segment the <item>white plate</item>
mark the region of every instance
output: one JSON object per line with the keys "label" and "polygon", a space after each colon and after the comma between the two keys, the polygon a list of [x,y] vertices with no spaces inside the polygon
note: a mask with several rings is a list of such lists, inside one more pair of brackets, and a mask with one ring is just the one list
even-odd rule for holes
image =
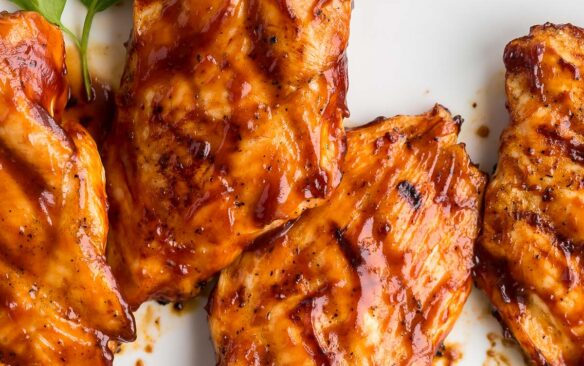
{"label": "white plate", "polygon": [[[462,115],[465,119],[460,140],[466,143],[469,154],[488,173],[497,159],[498,137],[507,120],[503,87],[504,74],[502,51],[507,42],[528,32],[531,25],[548,21],[560,23],[569,22],[584,26],[584,2],[576,0],[427,0],[355,0],[349,56],[350,80],[349,106],[352,113],[346,125],[354,126],[367,122],[379,115],[422,113],[438,102],[446,106],[454,113]],[[136,315],[140,338],[136,343],[124,346],[122,352],[116,356],[115,366],[136,366],[141,359],[145,366],[203,366],[215,364],[203,307],[207,299],[201,298],[191,302],[179,316],[170,305],[163,307],[153,303],[145,304]],[[456,364],[460,366],[524,365],[518,350],[501,342],[501,328],[490,314],[490,307],[484,297],[475,288],[461,318],[445,343],[459,349],[463,358]],[[119,78],[123,66],[124,44],[131,28],[131,1],[125,0],[123,4],[98,15],[92,32],[91,63],[99,76],[115,83]],[[84,12],[77,0],[69,0],[63,22],[76,31],[80,31]],[[488,138],[479,137],[476,130],[483,125],[488,126],[490,133]],[[0,9],[14,10],[7,0],[0,0]]]}

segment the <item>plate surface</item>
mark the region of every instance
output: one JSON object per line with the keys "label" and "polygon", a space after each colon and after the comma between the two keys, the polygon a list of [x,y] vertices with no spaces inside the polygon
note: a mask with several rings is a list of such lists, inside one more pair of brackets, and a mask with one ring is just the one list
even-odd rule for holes
{"label": "plate surface", "polygon": [[[437,101],[465,118],[460,140],[466,143],[468,152],[484,171],[490,172],[497,159],[498,139],[501,131],[508,121],[503,87],[504,77],[502,54],[505,44],[512,39],[527,34],[530,26],[548,21],[558,23],[570,22],[584,27],[584,2],[576,0],[457,0],[355,0],[349,54],[350,81],[349,106],[352,114],[345,125],[354,126],[365,123],[380,115],[413,114],[424,112]],[[185,304],[181,312],[171,305],[145,304],[136,315],[139,337],[136,343],[123,346],[116,358],[115,366],[207,366],[215,363],[204,311],[206,298],[202,297]],[[501,328],[491,315],[489,304],[479,291],[474,289],[462,316],[445,343],[462,357],[455,365],[464,366],[524,365],[524,361],[515,347],[502,340]],[[97,16],[92,34],[90,61],[94,74],[116,86],[122,71],[125,51],[123,46],[132,26],[130,0],[125,0],[120,4]],[[77,0],[69,0],[63,22],[79,33],[83,21],[84,10]],[[0,0],[0,10],[15,10],[7,0]]]}

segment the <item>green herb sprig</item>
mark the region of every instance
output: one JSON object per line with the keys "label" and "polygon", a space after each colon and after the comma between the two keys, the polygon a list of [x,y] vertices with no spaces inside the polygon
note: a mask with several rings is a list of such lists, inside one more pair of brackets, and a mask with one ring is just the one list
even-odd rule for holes
{"label": "green herb sprig", "polygon": [[87,8],[87,11],[83,27],[81,38],[78,37],[62,23],[61,18],[67,0],[8,0],[25,10],[38,12],[50,22],[58,26],[64,33],[68,35],[75,44],[80,54],[82,73],[87,99],[92,100],[94,96],[93,91],[87,56],[89,36],[94,17],[98,13],[107,9],[121,0],[80,0],[83,5]]}

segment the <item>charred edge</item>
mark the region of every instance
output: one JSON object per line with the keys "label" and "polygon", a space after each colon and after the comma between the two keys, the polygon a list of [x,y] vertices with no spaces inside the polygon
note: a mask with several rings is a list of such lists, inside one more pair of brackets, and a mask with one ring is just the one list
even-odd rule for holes
{"label": "charred edge", "polygon": [[333,235],[339,246],[345,258],[352,267],[355,268],[359,267],[363,262],[363,258],[348,240],[345,236],[345,230],[347,229],[342,229],[335,225],[333,228]]}
{"label": "charred edge", "polygon": [[414,210],[416,210],[420,207],[422,202],[422,198],[421,194],[417,191],[416,187],[407,181],[403,180],[397,186],[398,191],[403,198],[407,200]]}
{"label": "charred edge", "polygon": [[532,91],[538,92],[545,101],[543,78],[543,72],[541,68],[541,65],[545,51],[545,45],[540,43],[536,44],[524,44],[529,41],[525,38],[520,38],[520,39],[513,41],[506,46],[504,53],[504,61],[507,71],[513,73],[519,73],[523,71],[531,74],[530,79]]}
{"label": "charred edge", "polygon": [[[512,331],[506,323],[498,308],[497,308],[493,305],[491,305],[491,315],[500,323],[502,330],[503,336],[503,340],[506,341],[510,342],[514,342],[519,345],[520,344],[516,337],[515,336]],[[491,345],[494,346],[494,344]]]}
{"label": "charred edge", "polygon": [[570,139],[560,136],[556,130],[551,130],[542,126],[537,129],[538,134],[542,135],[547,140],[549,144],[554,146],[558,148],[574,162],[579,164],[584,165],[584,145],[581,144],[574,140]]}
{"label": "charred edge", "polygon": [[373,127],[384,123],[391,120],[391,118],[388,118],[383,116],[379,116],[367,123],[359,126],[351,127],[346,127],[345,130],[347,132],[356,132],[364,130],[370,127]]}
{"label": "charred edge", "polygon": [[[526,300],[525,286],[510,275],[510,264],[507,260],[500,258],[496,258],[481,245],[477,245],[475,259],[475,265],[473,269],[473,277],[476,279],[483,279],[483,282],[489,282],[484,278],[491,275],[495,280],[495,286],[499,293],[501,300],[507,305],[515,304],[518,308],[519,312],[524,312]],[[485,288],[488,294],[491,290]]]}
{"label": "charred edge", "polygon": [[208,297],[207,302],[204,307],[204,308],[209,318],[212,314],[215,308],[215,303],[218,289],[219,281],[218,279],[213,286],[213,287],[210,292]]}
{"label": "charred edge", "polygon": [[377,154],[384,145],[389,144],[393,144],[397,142],[400,138],[399,132],[395,129],[394,129],[390,132],[386,132],[383,136],[376,138],[373,144],[374,144],[374,153]]}
{"label": "charred edge", "polygon": [[581,75],[580,71],[578,67],[572,63],[566,60],[560,56],[559,61],[559,65],[562,69],[566,69],[571,73],[574,80],[579,81],[581,77]]}
{"label": "charred edge", "polygon": [[438,346],[438,347],[435,353],[436,358],[437,357],[441,357],[445,354],[446,350],[446,348],[443,342]]}
{"label": "charred edge", "polygon": [[[524,348],[522,343],[518,339],[513,332],[510,326],[505,320],[500,310],[492,305],[491,311],[491,315],[498,321],[501,326],[503,334],[503,342],[513,342],[518,345],[522,347],[523,354],[523,357],[526,365],[533,365],[550,366],[550,365],[538,349],[530,348],[532,349]],[[495,346],[492,340],[491,347]]]}
{"label": "charred edge", "polygon": [[464,120],[461,115],[457,115],[452,118],[455,123],[458,127],[461,127],[464,122]]}
{"label": "charred edge", "polygon": [[[544,92],[544,75],[542,67],[544,55],[546,52],[546,45],[535,40],[531,37],[523,37],[508,44],[505,50],[504,57],[505,64],[508,71],[514,73],[518,73],[523,71],[530,74],[530,79],[532,91],[538,92],[544,102],[546,100],[546,96]],[[574,80],[580,80],[581,75],[579,68],[575,65],[564,59],[560,55],[557,65],[561,68],[567,70],[571,73]]]}

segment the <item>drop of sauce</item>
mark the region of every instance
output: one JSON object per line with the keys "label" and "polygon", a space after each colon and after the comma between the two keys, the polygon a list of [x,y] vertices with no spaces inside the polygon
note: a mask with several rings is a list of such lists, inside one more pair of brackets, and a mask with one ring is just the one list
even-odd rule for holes
{"label": "drop of sauce", "polygon": [[476,133],[479,137],[483,138],[487,138],[490,134],[490,130],[488,126],[484,125],[482,125],[477,129]]}
{"label": "drop of sauce", "polygon": [[[512,364],[506,353],[510,349],[515,349],[520,352],[520,349],[517,343],[513,340],[509,338],[510,336],[506,330],[505,335],[501,335],[496,333],[491,332],[487,334],[487,338],[491,346],[486,350],[486,360],[484,363],[485,366],[489,365],[504,366],[511,366]],[[525,360],[527,365],[529,363]],[[502,346],[501,348],[499,344]]]}
{"label": "drop of sauce", "polygon": [[432,366],[453,366],[457,364],[463,357],[462,351],[460,349],[459,345],[455,344],[443,344],[438,350],[432,362]]}
{"label": "drop of sauce", "polygon": [[184,315],[191,313],[198,307],[199,307],[199,302],[198,298],[197,298],[186,301],[181,301],[173,303],[172,307],[172,311],[174,314],[179,316]]}

